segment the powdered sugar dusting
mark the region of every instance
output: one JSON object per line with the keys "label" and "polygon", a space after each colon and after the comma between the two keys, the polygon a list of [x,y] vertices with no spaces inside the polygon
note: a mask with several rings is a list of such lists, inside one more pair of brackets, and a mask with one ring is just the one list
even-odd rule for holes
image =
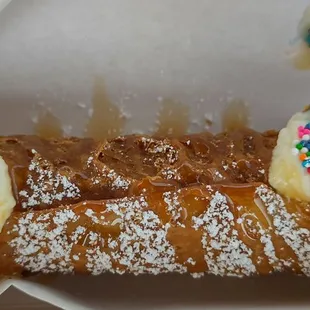
{"label": "powdered sugar dusting", "polygon": [[[77,221],[78,217],[70,209],[64,209],[60,211],[57,211],[52,219],[50,217],[47,213],[45,217],[39,217],[35,218],[35,213],[29,213],[22,217],[12,230],[13,233],[17,233],[17,237],[13,239],[9,244],[14,248],[16,257],[15,261],[29,271],[34,272],[50,273],[59,272],[63,274],[72,273],[74,269],[71,260],[71,252],[73,244],[66,234],[67,224]],[[55,223],[56,227],[51,230],[51,219]],[[78,237],[78,232],[73,233]]]}
{"label": "powdered sugar dusting", "polygon": [[158,140],[156,140],[152,138],[148,138],[142,137],[141,140],[142,143],[146,152],[153,154],[157,154],[159,153],[166,154],[167,159],[169,163],[170,164],[174,164],[178,159],[178,152],[170,143],[168,139]]}
{"label": "powdered sugar dusting", "polygon": [[103,251],[101,251],[100,247],[96,247],[93,249],[88,249],[86,252],[87,263],[86,266],[87,270],[93,275],[99,275],[107,271],[113,271],[111,258],[108,254]]}
{"label": "powdered sugar dusting", "polygon": [[185,227],[185,225],[181,223],[182,212],[183,214],[184,212],[182,206],[181,206],[178,198],[178,194],[175,192],[164,192],[163,195],[164,202],[166,203],[166,209],[167,213],[171,215],[173,223],[177,223],[175,224],[182,227]]}
{"label": "powdered sugar dusting", "polygon": [[115,170],[110,170],[107,176],[112,182],[111,187],[112,185],[112,189],[128,189],[130,182],[121,176],[116,174],[114,171]]}
{"label": "powdered sugar dusting", "polygon": [[85,211],[85,215],[90,218],[91,218],[92,222],[98,224],[99,222],[99,221],[98,217],[97,217],[92,209],[88,209]]}
{"label": "powdered sugar dusting", "polygon": [[233,227],[235,226],[233,213],[230,210],[226,196],[225,196],[218,192],[216,192],[212,197],[209,208],[202,214],[198,217],[192,216],[193,226],[196,229],[203,229],[202,244],[205,251],[205,260],[208,266],[209,273],[222,276],[226,275],[231,276],[248,276],[256,273],[256,268],[251,259],[252,250],[245,245],[238,237],[238,231]]}
{"label": "powdered sugar dusting", "polygon": [[106,184],[110,186],[112,190],[127,190],[129,187],[132,181],[118,174],[112,169],[109,169],[105,164],[104,166],[99,168],[96,164],[95,165],[94,158],[95,157],[91,156],[87,159],[86,165],[87,163],[87,167],[91,167],[95,169],[95,174],[91,179],[93,184],[97,184],[102,185]]}
{"label": "powdered sugar dusting", "polygon": [[175,169],[168,167],[164,167],[160,172],[160,173],[165,179],[170,180],[176,180],[180,181],[182,179],[179,172]]}
{"label": "powdered sugar dusting", "polygon": [[32,160],[29,166],[29,172],[26,183],[29,187],[29,191],[23,190],[19,192],[20,197],[26,198],[26,201],[22,201],[22,207],[25,208],[39,205],[44,204],[50,205],[54,203],[54,201],[61,201],[66,198],[71,198],[80,197],[80,191],[78,187],[70,181],[70,179],[63,175],[54,172],[52,166],[47,160],[43,160],[40,156],[39,157],[34,149],[32,153],[36,155]]}
{"label": "powdered sugar dusting", "polygon": [[[257,220],[256,225],[257,225],[255,233],[259,234],[259,238],[260,242],[264,245],[264,253],[267,258],[270,265],[275,271],[280,272],[284,270],[284,266],[290,266],[291,264],[290,260],[279,259],[276,255],[276,253],[271,234],[273,229],[272,222],[269,217],[267,213],[266,207],[263,203],[261,199],[255,197],[254,200],[255,203],[263,215],[268,223],[268,228],[264,229],[261,224]],[[253,221],[247,218],[247,223],[250,227]]]}
{"label": "powdered sugar dusting", "polygon": [[264,252],[265,254],[268,258],[269,263],[271,266],[275,266],[274,269],[279,272],[283,270],[283,266],[282,266],[279,264],[279,260],[275,253],[275,249],[273,243],[269,234],[266,234],[264,230],[262,230],[260,231],[261,235],[260,240],[264,245]]}
{"label": "powdered sugar dusting", "polygon": [[191,257],[187,259],[187,263],[193,265],[193,266],[196,265],[196,261]]}
{"label": "powdered sugar dusting", "polygon": [[273,218],[273,225],[274,225],[276,234],[282,237],[287,244],[294,252],[298,259],[301,270],[306,276],[310,276],[310,232],[308,229],[299,227],[294,218],[293,214],[290,214],[287,210],[284,202],[280,195],[277,194],[270,189],[266,186],[263,185],[257,188],[256,193],[267,207],[267,211]]}
{"label": "powdered sugar dusting", "polygon": [[[182,264],[177,262],[177,256],[174,248],[167,239],[167,234],[170,227],[169,223],[163,224],[155,212],[151,210],[144,197],[127,198],[106,202],[98,212],[86,205],[83,212],[76,213],[75,209],[63,207],[59,210],[51,212],[44,211],[39,215],[32,212],[21,215],[18,219],[12,230],[6,233],[14,235],[9,245],[14,249],[15,262],[30,272],[52,273],[57,272],[65,274],[74,272],[77,262],[85,262],[85,270],[94,275],[98,275],[107,271],[121,274],[125,272],[137,274],[147,273],[156,274],[170,272],[184,273],[188,269]],[[82,216],[93,222],[85,227],[79,225],[72,229],[72,225],[78,221],[83,222]],[[107,226],[113,226],[119,233],[115,235],[104,236]],[[89,227],[96,227],[96,231],[92,231]],[[105,218],[105,222],[100,219]],[[81,271],[81,265],[78,270]]]}
{"label": "powdered sugar dusting", "polygon": [[192,277],[196,279],[198,279],[204,276],[204,273],[202,272],[198,273],[191,273]]}
{"label": "powdered sugar dusting", "polygon": [[[121,217],[124,228],[116,242],[118,251],[113,251],[111,255],[114,259],[118,261],[130,272],[135,274],[148,273],[156,274],[168,272],[178,272],[182,273],[187,271],[186,267],[176,262],[176,254],[174,248],[168,241],[166,237],[171,224],[162,224],[157,214],[148,209],[148,204],[142,196],[139,200],[132,201],[124,198],[121,203],[113,204],[107,203],[107,212],[110,211]],[[110,248],[116,246],[112,246],[110,241]]]}

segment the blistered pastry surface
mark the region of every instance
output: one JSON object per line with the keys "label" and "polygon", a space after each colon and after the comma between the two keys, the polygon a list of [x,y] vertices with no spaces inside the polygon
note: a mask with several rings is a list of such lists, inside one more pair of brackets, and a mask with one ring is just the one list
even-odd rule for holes
{"label": "blistered pastry surface", "polygon": [[182,273],[189,272],[196,278],[206,274],[225,275],[238,277],[288,271],[310,276],[310,260],[309,205],[302,209],[294,202],[286,200],[264,184],[228,186],[227,185],[199,186],[166,192],[153,192],[149,194],[112,200],[83,202],[72,206],[63,206],[53,210],[32,211],[14,214],[7,222],[1,235],[0,250],[0,273],[13,272],[5,266],[11,266],[16,273],[24,272],[63,273],[83,273],[96,275],[106,272],[118,273],[153,274],[172,272]]}
{"label": "blistered pastry surface", "polygon": [[184,136],[178,139],[141,136],[129,136],[119,137],[109,141],[101,141],[97,142],[91,139],[66,138],[60,139],[43,139],[33,136],[0,137],[0,154],[8,165],[13,187],[13,191],[16,202],[15,209],[21,211],[54,208],[64,204],[70,204],[88,200],[119,198],[125,197],[132,194],[133,188],[147,177],[157,177],[173,184],[178,188],[193,184],[235,183],[266,182],[272,153],[272,149],[276,142],[277,134],[273,132],[262,134],[249,129],[243,129],[238,131],[222,134],[214,135],[206,133]]}
{"label": "blistered pastry surface", "polygon": [[[5,225],[0,236],[0,274],[49,273],[83,273],[97,275],[105,272],[143,274],[154,274],[172,272],[182,273],[187,272],[197,277],[207,274],[235,276],[239,277],[287,271],[310,276],[308,261],[310,207],[279,195],[270,187],[266,185],[272,153],[278,134],[273,132],[262,134],[246,129],[235,132],[216,135],[207,134],[191,135],[176,139],[135,136],[121,137],[105,142],[84,141],[78,139],[63,141],[30,140],[26,137],[14,138],[15,143],[2,141],[1,151],[9,167],[19,204]],[[12,150],[24,152],[22,163],[18,168]],[[48,150],[57,149],[57,156],[52,157]]]}

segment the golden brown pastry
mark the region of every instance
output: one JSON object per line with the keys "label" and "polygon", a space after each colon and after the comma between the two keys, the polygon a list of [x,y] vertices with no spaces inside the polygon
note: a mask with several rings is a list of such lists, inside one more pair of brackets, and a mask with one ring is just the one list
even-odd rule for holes
{"label": "golden brown pastry", "polygon": [[141,274],[145,273],[156,274],[171,272],[183,273],[189,272],[196,278],[206,273],[224,276],[241,276],[260,275],[286,271],[301,274],[310,275],[310,236],[309,205],[303,205],[295,201],[284,199],[267,186],[260,183],[254,184],[195,186],[168,192],[157,192],[112,200],[88,201],[52,209],[24,212],[14,212],[3,228],[0,238],[0,275],[19,275],[25,272],[38,273],[84,273],[96,275],[106,272]]}
{"label": "golden brown pastry", "polygon": [[121,137],[108,141],[96,141],[92,139],[67,138],[57,139],[45,139],[35,136],[22,136],[0,137],[0,155],[8,166],[14,197],[16,201],[15,210],[43,209],[88,200],[119,198],[131,195],[133,185],[147,177],[158,177],[169,181],[180,187],[193,184],[197,184],[262,182],[267,182],[268,177],[267,173],[272,154],[272,150],[276,143],[277,133],[269,132],[262,134],[249,129],[242,129],[234,132],[215,135],[204,133],[186,136],[176,139],[132,135]]}
{"label": "golden brown pastry", "polygon": [[205,133],[184,136],[177,139],[131,135],[107,141],[74,138],[62,139],[44,139],[33,136],[0,137],[0,267],[0,276],[16,276],[37,273],[83,273],[97,275],[104,272],[141,274],[145,273],[154,274],[171,272],[190,273],[195,277],[207,274],[234,276],[264,275],[276,272],[288,272],[310,276],[310,209],[308,187],[310,180],[310,111],[295,115],[280,133],[272,131],[260,133],[246,128],[216,135]]}

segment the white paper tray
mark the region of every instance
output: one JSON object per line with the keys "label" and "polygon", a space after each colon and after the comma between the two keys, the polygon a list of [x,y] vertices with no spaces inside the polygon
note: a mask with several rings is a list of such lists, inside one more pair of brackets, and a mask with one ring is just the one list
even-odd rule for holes
{"label": "white paper tray", "polygon": [[[310,280],[305,278],[286,276],[263,278],[241,279],[207,277],[199,280],[184,276],[160,276],[156,277],[140,276],[142,277],[105,275],[96,278],[74,277],[60,277],[44,280],[45,290],[41,284],[17,281],[14,285],[28,294],[53,303],[65,309],[137,309],[217,309],[309,309],[310,301],[309,290]],[[28,309],[45,306],[49,310],[51,306],[30,298],[12,288],[0,298],[0,309],[12,307],[19,309]]]}
{"label": "white paper tray", "polygon": [[[81,134],[88,116],[95,77],[103,78],[110,100],[132,115],[126,122],[125,133],[140,130],[146,132],[153,128],[160,105],[159,97],[173,99],[189,106],[192,123],[189,130],[198,131],[203,129],[204,113],[212,114],[215,122],[213,129],[219,130],[220,114],[226,103],[234,98],[239,98],[249,103],[253,126],[258,129],[281,128],[291,114],[310,102],[310,71],[299,71],[294,68],[290,58],[297,33],[297,26],[306,7],[310,2],[306,0],[293,1],[273,0],[250,1],[246,0],[159,0],[155,1],[135,0],[13,0],[0,15],[0,134],[32,133],[37,105],[44,105],[60,118],[62,124],[72,126],[72,133]],[[19,281],[2,283],[6,288],[11,284],[37,298],[41,298],[68,309],[86,309],[93,306],[102,309],[269,309],[275,307],[282,309],[310,309],[309,279],[282,277],[243,280],[208,277],[201,280],[194,280],[188,277],[167,276],[155,277],[122,277],[107,275],[99,278],[61,277],[52,279],[43,286]],[[34,298],[30,299],[10,289],[0,297],[0,309],[45,309]]]}

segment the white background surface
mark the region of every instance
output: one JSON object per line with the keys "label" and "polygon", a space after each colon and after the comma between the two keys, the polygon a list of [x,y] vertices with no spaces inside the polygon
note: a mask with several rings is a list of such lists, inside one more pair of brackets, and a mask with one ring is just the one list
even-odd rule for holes
{"label": "white background surface", "polygon": [[[0,133],[31,132],[33,111],[32,105],[42,102],[53,108],[53,112],[60,116],[64,124],[73,126],[76,134],[80,134],[87,117],[87,109],[78,109],[77,102],[90,104],[94,77],[104,77],[109,95],[116,104],[123,104],[133,117],[127,122],[127,133],[132,129],[147,130],[153,126],[160,103],[156,101],[158,96],[173,98],[191,106],[192,119],[200,120],[204,113],[214,113],[216,120],[227,100],[234,97],[250,102],[254,128],[260,129],[272,126],[281,127],[292,113],[310,102],[310,71],[303,72],[294,69],[287,53],[292,49],[289,42],[296,37],[297,25],[309,0],[262,0],[258,2],[254,0],[193,0],[162,0],[156,1],[128,0],[27,0],[23,1],[13,0],[0,16],[0,99],[3,107],[0,119]],[[204,99],[204,103],[198,108],[199,99]],[[18,118],[18,113],[23,113],[23,119]]]}
{"label": "white background surface", "polygon": [[[104,78],[109,95],[115,104],[122,105],[132,116],[126,127],[127,133],[133,129],[147,131],[153,126],[159,106],[158,97],[172,98],[189,105],[192,119],[202,120],[203,113],[214,113],[216,121],[227,101],[233,98],[240,98],[249,102],[255,128],[281,127],[292,113],[310,102],[310,71],[303,72],[294,69],[288,55],[292,47],[289,42],[296,37],[297,25],[308,2],[304,0],[192,0],[159,0],[155,1],[137,0],[14,0],[0,15],[0,134],[32,132],[35,105],[43,103],[62,119],[63,124],[72,125],[75,133],[80,134],[87,118],[87,109],[78,109],[78,102],[90,106],[93,83],[96,76]],[[165,308],[190,309],[218,308],[223,304],[229,309],[249,308],[259,305],[268,309],[274,305],[308,309],[310,304],[309,281],[301,278],[251,279],[242,280],[209,278],[195,281],[186,277],[169,277],[143,278],[106,276],[102,278],[54,280],[51,284],[58,288],[62,288],[109,309]],[[1,310],[10,303],[24,305],[30,304],[13,291],[0,298]]]}

